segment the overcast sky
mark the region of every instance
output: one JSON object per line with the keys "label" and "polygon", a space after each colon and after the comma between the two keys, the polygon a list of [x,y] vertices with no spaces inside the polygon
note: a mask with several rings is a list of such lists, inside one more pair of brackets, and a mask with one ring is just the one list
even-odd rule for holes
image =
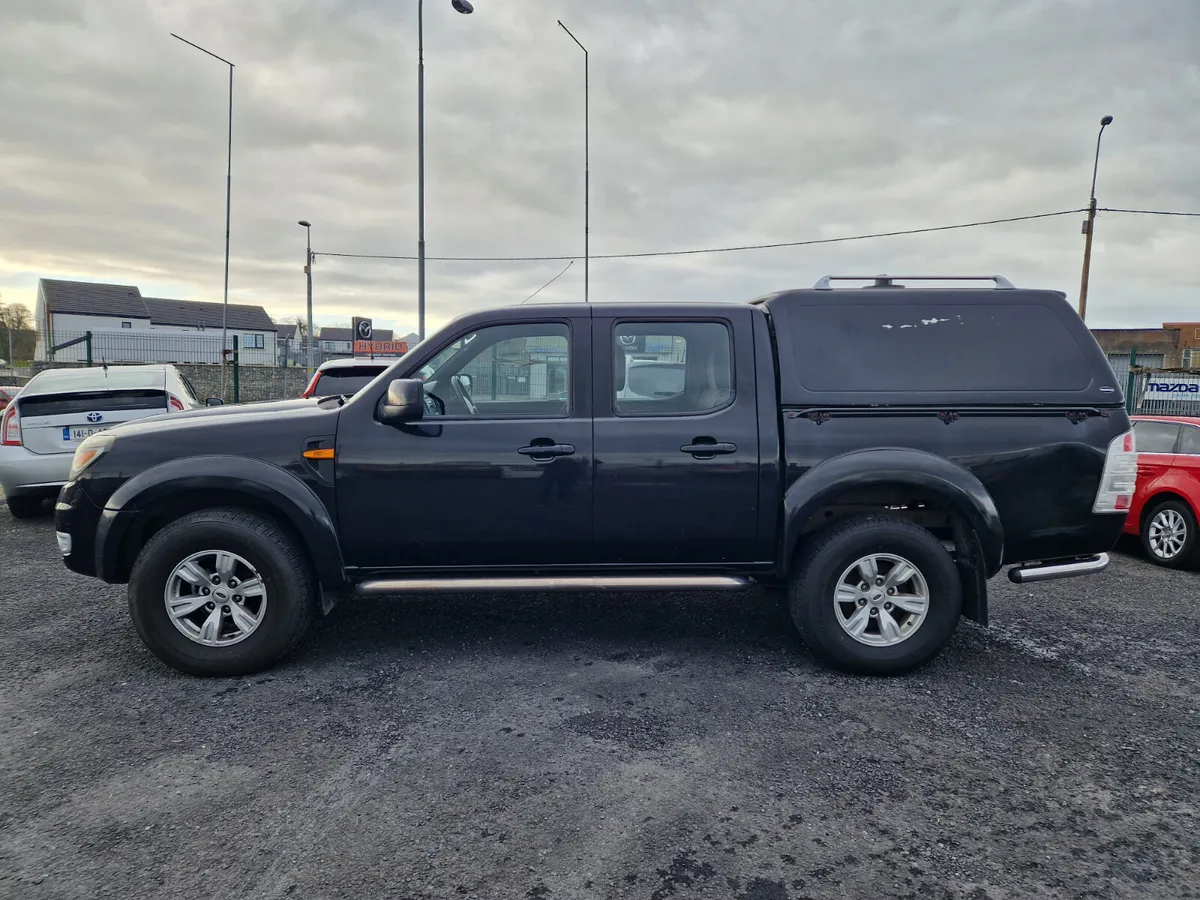
{"label": "overcast sky", "polygon": [[[427,0],[425,14],[427,248],[430,256],[583,255],[583,53],[555,24],[560,17],[591,52],[591,253],[606,254],[801,240],[1039,213],[1086,206],[1098,119],[1115,116],[1104,137],[1097,194],[1101,206],[1200,211],[1200,2],[1189,0],[479,0],[471,17],[454,13],[448,0]],[[280,320],[304,311],[304,219],[310,219],[316,251],[415,255],[417,230],[416,0],[4,0],[0,5],[0,296],[32,305],[38,276],[132,283],[148,296],[220,300],[223,279],[227,67],[168,36],[173,31],[234,61],[231,302],[259,303]],[[1021,285],[1060,289],[1076,301],[1083,244],[1079,214],[1034,222],[832,245],[641,260],[593,260],[590,287],[593,300],[749,298],[839,272],[1002,273]],[[1093,326],[1156,325],[1166,320],[1200,320],[1200,220],[1102,214],[1096,232],[1088,320]],[[416,330],[416,263],[317,258],[313,290],[319,324],[373,314],[377,325]],[[466,310],[520,301],[561,270],[565,262],[428,262],[428,328]],[[584,267],[579,260],[539,298],[582,300]]]}

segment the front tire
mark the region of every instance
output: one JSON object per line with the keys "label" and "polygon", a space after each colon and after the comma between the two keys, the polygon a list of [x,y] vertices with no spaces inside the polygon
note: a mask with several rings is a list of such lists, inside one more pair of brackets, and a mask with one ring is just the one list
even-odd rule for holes
{"label": "front tire", "polygon": [[36,518],[43,513],[45,506],[45,498],[40,495],[34,495],[12,496],[6,497],[6,503],[11,515],[17,519],[25,519]]}
{"label": "front tire", "polygon": [[236,676],[252,674],[267,668],[291,651],[310,626],[317,610],[317,589],[308,560],[299,542],[272,520],[235,509],[209,509],[189,514],[165,526],[143,548],[133,566],[128,593],[132,621],[143,642],[160,660],[184,673],[205,676]]}
{"label": "front tire", "polygon": [[1144,516],[1140,532],[1143,547],[1147,557],[1151,562],[1164,567],[1178,569],[1196,566],[1198,554],[1197,539],[1197,524],[1195,516],[1187,504],[1178,500],[1166,500],[1156,505]]}
{"label": "front tire", "polygon": [[799,635],[817,658],[838,670],[859,674],[896,675],[912,671],[928,662],[942,650],[956,629],[962,608],[962,585],[953,559],[930,532],[898,516],[858,516],[833,525],[811,538],[802,551],[789,587],[789,607]]}

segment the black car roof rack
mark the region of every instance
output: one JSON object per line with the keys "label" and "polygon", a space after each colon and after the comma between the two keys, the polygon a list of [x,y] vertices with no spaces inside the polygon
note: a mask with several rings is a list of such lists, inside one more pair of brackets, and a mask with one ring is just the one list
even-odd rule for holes
{"label": "black car roof rack", "polygon": [[874,282],[863,287],[868,288],[903,288],[905,285],[895,284],[898,280],[913,281],[993,281],[996,289],[1014,290],[1015,286],[1005,277],[997,275],[976,275],[966,276],[944,275],[916,276],[894,276],[882,274],[873,276],[825,276],[819,279],[813,287],[817,290],[833,290],[832,281],[868,281]]}

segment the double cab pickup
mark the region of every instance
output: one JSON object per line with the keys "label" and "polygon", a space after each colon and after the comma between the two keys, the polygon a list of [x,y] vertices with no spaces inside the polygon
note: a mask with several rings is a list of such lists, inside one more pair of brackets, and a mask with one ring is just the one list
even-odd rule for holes
{"label": "double cab pickup", "polygon": [[351,397],[339,395],[189,411],[121,425],[83,441],[56,507],[56,536],[67,567],[110,583],[127,583],[132,623],[149,649],[170,666],[198,675],[241,675],[269,667],[294,647],[316,616],[347,596],[480,592],[741,590],[758,584],[783,590],[803,643],[823,663],[850,672],[897,675],[924,664],[944,647],[963,617],[987,625],[987,581],[1008,566],[1011,580],[1027,582],[1100,572],[1122,531],[1138,473],[1133,433],[1109,362],[1061,292],[1014,288],[1006,279],[877,278],[849,288],[835,278],[749,301],[525,305],[464,315],[424,341]]}

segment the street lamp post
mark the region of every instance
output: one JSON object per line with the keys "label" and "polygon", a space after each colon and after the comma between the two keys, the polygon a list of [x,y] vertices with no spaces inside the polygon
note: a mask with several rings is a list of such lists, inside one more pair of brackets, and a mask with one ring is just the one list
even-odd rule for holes
{"label": "street lamp post", "polygon": [[589,302],[589,262],[590,258],[589,243],[590,191],[590,115],[589,106],[590,98],[588,64],[588,52],[586,48],[559,19],[558,24],[584,52],[585,86],[585,227],[584,231],[585,259],[584,273],[585,279],[585,303]]}
{"label": "street lamp post", "polygon": [[1084,224],[1085,243],[1078,311],[1081,319],[1085,321],[1093,235],[1097,209],[1097,203],[1095,194],[1101,138],[1105,127],[1112,123],[1113,119],[1112,115],[1106,115],[1101,119],[1099,132],[1097,138],[1089,205],[1088,210],[1088,216]]}
{"label": "street lamp post", "polygon": [[306,262],[304,268],[306,274],[307,290],[306,360],[307,368],[307,375],[311,378],[313,371],[313,315],[312,292],[312,271],[313,255],[311,249],[311,223],[306,220],[301,220],[297,223],[306,229]]}
{"label": "street lamp post", "polygon": [[[423,0],[418,0],[418,208],[419,230],[418,239],[418,335],[422,340],[425,335],[425,242],[424,219],[424,85],[423,62]],[[467,0],[452,0],[451,7],[462,15],[473,13],[473,5]]]}
{"label": "street lamp post", "polygon": [[222,366],[222,390],[224,389],[225,371],[225,358],[227,335],[227,317],[229,282],[231,181],[232,117],[234,64],[212,52],[171,32],[171,36],[226,64],[229,68],[228,140],[227,145],[227,176],[224,279],[224,296],[223,300],[221,362]]}

